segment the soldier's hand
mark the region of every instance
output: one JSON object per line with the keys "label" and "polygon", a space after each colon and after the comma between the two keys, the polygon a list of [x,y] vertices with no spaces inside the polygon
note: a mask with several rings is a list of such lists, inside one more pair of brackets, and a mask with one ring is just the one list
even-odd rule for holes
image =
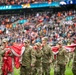
{"label": "soldier's hand", "polygon": [[5,56],[4,59],[7,59]]}
{"label": "soldier's hand", "polygon": [[32,64],[31,63],[31,67],[34,67],[36,65]]}
{"label": "soldier's hand", "polygon": [[52,63],[52,60],[50,60],[49,63]]}
{"label": "soldier's hand", "polygon": [[5,51],[10,50],[10,48],[6,48],[4,49]]}
{"label": "soldier's hand", "polygon": [[67,62],[64,64],[66,67]]}

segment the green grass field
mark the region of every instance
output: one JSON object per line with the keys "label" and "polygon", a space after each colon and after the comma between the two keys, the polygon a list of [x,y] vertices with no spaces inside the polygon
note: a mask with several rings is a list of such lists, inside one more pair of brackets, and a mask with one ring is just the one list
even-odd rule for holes
{"label": "green grass field", "polygon": [[[71,61],[69,68],[67,65],[66,68],[65,75],[73,75],[71,68],[72,64],[72,63]],[[15,67],[14,71],[14,75],[20,75],[20,69],[16,69]],[[54,69],[52,67],[50,74],[51,72],[51,75],[54,75]]]}

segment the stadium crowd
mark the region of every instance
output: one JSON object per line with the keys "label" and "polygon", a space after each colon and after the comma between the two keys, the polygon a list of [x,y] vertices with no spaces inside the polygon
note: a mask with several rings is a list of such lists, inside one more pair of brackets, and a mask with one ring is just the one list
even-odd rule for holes
{"label": "stadium crowd", "polygon": [[[0,54],[1,59],[3,56],[3,60],[0,64],[2,64],[1,68],[3,73],[2,75],[8,75],[13,72],[12,62],[12,58],[13,58],[15,63],[14,63],[17,68],[21,67],[20,68],[20,75],[26,75],[24,74],[31,75],[50,75],[50,66],[51,62],[53,65],[55,62],[54,71],[55,75],[64,75],[65,71],[66,64],[68,63],[68,57],[69,59],[68,53],[63,46],[71,45],[71,43],[75,43],[75,45],[72,45],[73,49],[76,51],[76,32],[76,11],[74,10],[69,10],[71,11],[55,12],[56,13],[48,12],[40,12],[28,15],[21,15],[17,14],[11,15],[0,15],[0,47],[1,53],[5,53],[3,54],[4,55]],[[55,48],[60,50],[58,51],[60,52],[54,53],[58,55],[56,56],[54,56],[54,55],[51,49],[52,49],[52,46],[53,46],[57,47]],[[75,57],[73,64],[73,69],[74,75],[76,75],[76,68],[74,67],[75,65],[76,59]],[[55,61],[54,58],[57,58]],[[76,52],[75,51],[75,56],[76,54]],[[58,47],[55,46],[57,46],[58,44]],[[18,60],[21,59],[20,61]],[[21,58],[22,56],[22,60]],[[67,57],[67,61],[66,59]],[[23,51],[20,51],[21,50]]]}
{"label": "stadium crowd", "polygon": [[[2,38],[6,37],[10,40],[14,40],[12,41],[22,43],[25,38],[30,40],[31,42],[31,44],[33,44],[37,42],[41,42],[41,38],[45,36],[49,37],[48,38],[48,43],[50,42],[54,44],[52,45],[56,45],[57,41],[60,39],[62,39],[65,46],[66,45],[68,44],[66,43],[72,43],[70,42],[74,39],[76,39],[76,29],[75,31],[76,25],[76,20],[75,22],[76,18],[76,11],[66,11],[68,12],[62,11],[64,12],[60,12],[52,14],[49,12],[38,13],[27,16],[21,15],[22,16],[18,15],[14,15],[10,16],[12,15],[6,16],[0,16],[0,22],[1,20],[0,29],[0,39],[4,39]],[[22,21],[25,20],[27,21]]]}
{"label": "stadium crowd", "polygon": [[0,0],[0,5],[12,5],[19,4],[23,4],[26,3],[24,4],[29,3],[38,3],[47,2],[58,1],[60,0]]}

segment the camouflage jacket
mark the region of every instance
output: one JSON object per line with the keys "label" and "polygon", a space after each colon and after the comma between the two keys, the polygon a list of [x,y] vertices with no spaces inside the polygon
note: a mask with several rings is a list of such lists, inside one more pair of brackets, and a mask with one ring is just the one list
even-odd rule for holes
{"label": "camouflage jacket", "polygon": [[75,48],[73,56],[73,63],[76,63],[76,48]]}
{"label": "camouflage jacket", "polygon": [[53,53],[50,46],[47,44],[42,48],[43,52],[42,62],[45,63],[49,63],[51,59],[51,61],[52,61],[54,57]]}
{"label": "camouflage jacket", "polygon": [[5,50],[3,50],[3,46],[0,46],[0,67],[2,64],[2,57],[5,52]]}
{"label": "camouflage jacket", "polygon": [[33,64],[34,64],[36,60],[35,59],[35,51],[31,46],[27,46],[29,47],[26,47],[24,52],[22,56],[22,66],[30,67],[32,63]]}
{"label": "camouflage jacket", "polygon": [[39,66],[38,67],[42,64],[42,60],[43,52],[42,50],[36,50],[35,55],[36,59],[35,66]]}
{"label": "camouflage jacket", "polygon": [[57,64],[64,64],[68,62],[68,56],[67,58],[68,54],[65,48],[61,47],[63,48],[60,48],[58,53],[56,57],[56,60]]}

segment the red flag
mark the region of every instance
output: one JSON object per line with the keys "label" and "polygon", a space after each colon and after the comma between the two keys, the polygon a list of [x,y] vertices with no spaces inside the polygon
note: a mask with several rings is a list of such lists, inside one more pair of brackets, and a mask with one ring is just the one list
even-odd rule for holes
{"label": "red flag", "polygon": [[54,57],[56,60],[56,56],[59,51],[59,48],[57,46],[53,46],[52,49],[53,54],[54,52]]}
{"label": "red flag", "polygon": [[68,46],[64,46],[65,49],[69,52],[73,52],[75,50],[76,44],[72,44]]}
{"label": "red flag", "polygon": [[11,47],[12,49],[12,51],[14,55],[14,64],[17,69],[20,67],[20,59],[21,57],[23,44],[16,44]]}
{"label": "red flag", "polygon": [[53,53],[56,54],[60,51],[57,51],[60,49],[56,46],[53,46],[52,49]]}
{"label": "red flag", "polygon": [[11,47],[12,49],[13,54],[16,56],[20,56],[22,52],[22,50],[23,44],[16,44]]}
{"label": "red flag", "polygon": [[20,62],[20,57],[14,56],[14,64],[17,69],[20,68],[20,63],[19,60]]}
{"label": "red flag", "polygon": [[[72,44],[68,46],[62,46],[69,52],[73,52],[75,50],[76,44]],[[54,46],[53,45],[52,50],[54,54],[55,59],[56,58],[56,54],[60,51],[57,51],[60,49],[56,46]]]}
{"label": "red flag", "polygon": [[9,73],[7,72],[12,72],[13,71],[12,62],[12,57],[9,55],[12,53],[10,49],[9,48],[11,47],[7,46],[6,48],[7,50],[4,55],[3,59],[3,63],[2,67],[3,75],[7,75]]}

